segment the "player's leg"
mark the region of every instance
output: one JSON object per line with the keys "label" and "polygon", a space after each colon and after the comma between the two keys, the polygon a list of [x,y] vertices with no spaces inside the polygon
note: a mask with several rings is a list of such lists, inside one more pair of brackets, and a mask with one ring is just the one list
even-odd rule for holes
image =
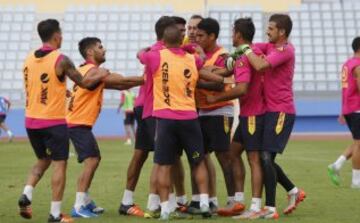
{"label": "player's leg", "polygon": [[352,156],[353,151],[356,146],[355,142],[345,149],[345,151],[338,157],[336,161],[328,166],[327,171],[328,169],[328,174],[333,184],[338,185],[340,185],[340,175],[339,173],[342,167],[348,159],[350,159]]}
{"label": "player's leg", "polygon": [[146,218],[159,218],[160,216],[160,199],[158,190],[157,181],[158,176],[157,176],[159,165],[155,163],[154,164],[151,173],[150,178],[150,182],[149,189],[150,187],[148,198],[147,209],[143,216]]}
{"label": "player's leg", "polygon": [[131,143],[131,134],[132,130],[131,123],[131,118],[129,113],[125,112],[124,122],[124,126],[126,137],[125,145],[131,145],[132,141]]}
{"label": "player's leg", "polygon": [[132,141],[135,141],[135,133],[136,135],[135,128],[135,115],[133,111],[131,114],[130,112],[130,136]]}
{"label": "player's leg", "polygon": [[[239,202],[244,204],[245,201],[244,196],[244,189],[245,177],[246,173],[244,163],[242,159],[242,154],[244,150],[241,144],[237,141],[233,140],[233,141],[230,146],[230,148],[232,156],[232,160],[233,172],[235,192],[234,197],[235,202]],[[235,138],[236,133],[233,137]]]}
{"label": "player's leg", "polygon": [[74,222],[71,218],[61,213],[61,207],[65,186],[66,182],[66,178],[67,160],[69,156],[69,139],[68,130],[66,125],[59,125],[61,126],[52,127],[47,129],[48,133],[48,137],[45,142],[48,149],[49,147],[50,155],[52,161],[53,167],[53,171],[51,181],[52,195],[52,199],[49,220],[48,218],[48,222]]}
{"label": "player's leg", "polygon": [[172,169],[172,176],[174,184],[174,186],[176,194],[176,202],[178,206],[182,209],[184,208],[187,203],[187,200],[185,190],[185,184],[184,186],[185,180],[185,173],[183,165],[181,158],[181,156],[178,156]]}
{"label": "player's leg", "polygon": [[13,140],[14,136],[14,135],[10,129],[9,129],[5,123],[5,120],[6,116],[3,116],[2,122],[0,117],[0,128],[4,130],[7,134],[10,142]]}
{"label": "player's leg", "polygon": [[89,198],[88,192],[95,173],[97,169],[101,159],[100,152],[98,145],[94,136],[89,127],[75,127],[73,128],[69,128],[69,135],[72,142],[75,148],[78,158],[78,162],[83,164],[83,168],[81,172],[78,177],[76,194],[75,198],[75,202],[72,211],[71,215],[74,217],[82,217],[84,218],[95,217],[98,215],[93,212],[102,213],[104,210],[101,208],[96,207],[95,203]]}
{"label": "player's leg", "polygon": [[211,154],[207,153],[209,154],[205,154],[204,161],[205,159],[205,164],[208,172],[209,178],[209,203],[212,214],[213,213],[217,212],[218,206],[219,206],[217,196],[217,185],[216,178],[217,180],[216,171],[215,165],[211,157]]}
{"label": "player's leg", "polygon": [[[352,161],[352,188],[360,189],[360,140],[355,138],[354,143],[356,146],[355,148],[354,146]],[[356,137],[359,138],[360,138],[360,137]]]}
{"label": "player's leg", "polygon": [[136,107],[134,110],[134,114],[137,121],[137,125],[135,144],[135,149],[131,160],[128,167],[127,173],[127,177],[126,188],[124,191],[122,200],[119,209],[119,214],[128,215],[140,216],[140,217],[144,215],[144,213],[139,206],[135,205],[133,195],[141,172],[143,165],[147,159],[149,152],[154,150],[155,121],[153,118],[142,119],[143,107]]}
{"label": "player's leg", "polygon": [[211,215],[209,207],[209,192],[208,187],[209,183],[208,174],[204,159],[204,149],[200,124],[197,120],[189,120],[185,121],[178,121],[178,128],[176,128],[177,134],[182,147],[184,148],[189,162],[191,167],[192,172],[199,191],[200,197],[200,206],[201,214],[205,217],[210,217]]}
{"label": "player's leg", "polygon": [[43,139],[43,134],[42,130],[37,130],[27,129],[27,134],[33,149],[38,160],[31,169],[25,186],[22,194],[19,199],[18,203],[20,211],[20,215],[24,218],[32,218],[32,211],[31,206],[33,190],[37,184],[41,179],[43,175],[50,165],[51,164],[51,160],[48,153],[47,154],[47,149]]}

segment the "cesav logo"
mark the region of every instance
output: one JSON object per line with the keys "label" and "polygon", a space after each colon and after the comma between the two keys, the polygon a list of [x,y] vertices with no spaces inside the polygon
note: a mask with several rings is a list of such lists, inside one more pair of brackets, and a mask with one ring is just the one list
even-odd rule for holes
{"label": "cesav logo", "polygon": [[47,104],[48,96],[48,88],[47,83],[48,83],[50,79],[48,74],[46,73],[44,73],[40,75],[40,81],[44,84],[41,87],[41,98],[40,100],[41,104],[47,105],[45,104]]}
{"label": "cesav logo", "polygon": [[163,94],[165,98],[164,101],[167,105],[171,106],[170,99],[169,88],[168,84],[169,78],[169,66],[167,62],[166,62],[161,65],[162,78],[162,86]]}

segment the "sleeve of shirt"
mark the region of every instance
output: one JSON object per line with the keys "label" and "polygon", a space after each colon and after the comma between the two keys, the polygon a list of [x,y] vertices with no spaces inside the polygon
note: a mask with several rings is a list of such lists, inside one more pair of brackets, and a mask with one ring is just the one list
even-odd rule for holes
{"label": "sleeve of shirt", "polygon": [[55,65],[56,68],[58,64],[63,60],[64,56],[63,54],[60,54],[57,59]]}
{"label": "sleeve of shirt", "polygon": [[204,62],[199,56],[195,56],[195,61],[197,69],[200,70],[202,67],[203,69],[204,63]]}
{"label": "sleeve of shirt", "polygon": [[152,77],[155,73],[159,67],[160,65],[160,52],[158,51],[148,51],[146,57],[146,63],[144,64],[146,67],[148,77]]}
{"label": "sleeve of shirt", "polygon": [[224,68],[225,66],[225,60],[224,55],[223,57],[222,55],[218,57],[215,62],[214,65],[219,67]]}
{"label": "sleeve of shirt", "polygon": [[259,49],[262,53],[266,54],[268,46],[268,43],[257,43],[253,44],[255,47]]}
{"label": "sleeve of shirt", "polygon": [[237,60],[235,66],[234,71],[234,75],[236,83],[249,83],[251,78],[251,66],[249,62],[246,57],[241,57],[241,58]]}
{"label": "sleeve of shirt", "polygon": [[291,49],[287,47],[283,47],[282,49],[275,49],[270,52],[265,58],[270,64],[272,67],[273,68],[274,68],[286,62],[292,58],[294,57],[294,53]]}

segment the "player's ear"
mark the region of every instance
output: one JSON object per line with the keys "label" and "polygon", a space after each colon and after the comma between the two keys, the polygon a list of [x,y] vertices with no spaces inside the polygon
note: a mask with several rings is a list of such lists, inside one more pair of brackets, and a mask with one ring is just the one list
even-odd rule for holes
{"label": "player's ear", "polygon": [[285,29],[280,29],[279,32],[280,36],[286,36],[286,32]]}

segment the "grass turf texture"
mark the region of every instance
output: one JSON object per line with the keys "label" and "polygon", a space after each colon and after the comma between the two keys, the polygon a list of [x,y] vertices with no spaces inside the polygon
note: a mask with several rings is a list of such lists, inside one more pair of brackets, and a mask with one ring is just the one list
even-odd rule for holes
{"label": "grass turf texture", "polygon": [[[291,216],[280,215],[278,222],[304,223],[359,222],[360,216],[358,209],[360,205],[360,190],[350,189],[351,177],[351,166],[349,161],[341,171],[342,182],[340,187],[333,186],[328,178],[326,169],[328,164],[336,159],[340,153],[350,142],[343,140],[334,141],[330,139],[325,141],[294,141],[290,142],[284,154],[278,157],[278,161],[292,180],[307,192],[307,198]],[[0,140],[0,189],[1,193],[0,206],[0,222],[4,223],[13,222],[29,222],[33,223],[46,222],[48,215],[51,196],[50,189],[50,168],[34,191],[33,198],[33,220],[23,220],[18,214],[17,200],[22,191],[28,172],[36,159],[28,142],[14,142],[10,144]],[[91,195],[99,206],[105,207],[106,211],[100,218],[90,219],[80,219],[76,222],[100,222],[104,223],[121,222],[160,222],[156,220],[150,220],[133,217],[119,216],[117,211],[125,185],[127,167],[133,152],[132,146],[124,146],[122,141],[114,140],[98,141],[102,152],[102,161],[94,179],[91,189]],[[81,171],[82,166],[78,164],[74,156],[69,159],[66,187],[62,211],[69,213],[75,200],[77,174]],[[148,181],[151,167],[152,157],[151,154],[143,169],[135,194],[135,202],[143,208],[146,207],[148,187]],[[225,205],[226,195],[224,181],[218,165],[216,161],[218,197],[221,205]],[[277,197],[278,211],[282,211],[286,204],[286,194],[279,184]],[[214,217],[208,220],[190,220],[190,222],[232,222],[239,221],[229,218]],[[251,198],[250,191],[250,174],[247,170],[246,187],[246,202],[248,206]],[[186,190],[190,199],[189,188],[188,169],[186,164]]]}

